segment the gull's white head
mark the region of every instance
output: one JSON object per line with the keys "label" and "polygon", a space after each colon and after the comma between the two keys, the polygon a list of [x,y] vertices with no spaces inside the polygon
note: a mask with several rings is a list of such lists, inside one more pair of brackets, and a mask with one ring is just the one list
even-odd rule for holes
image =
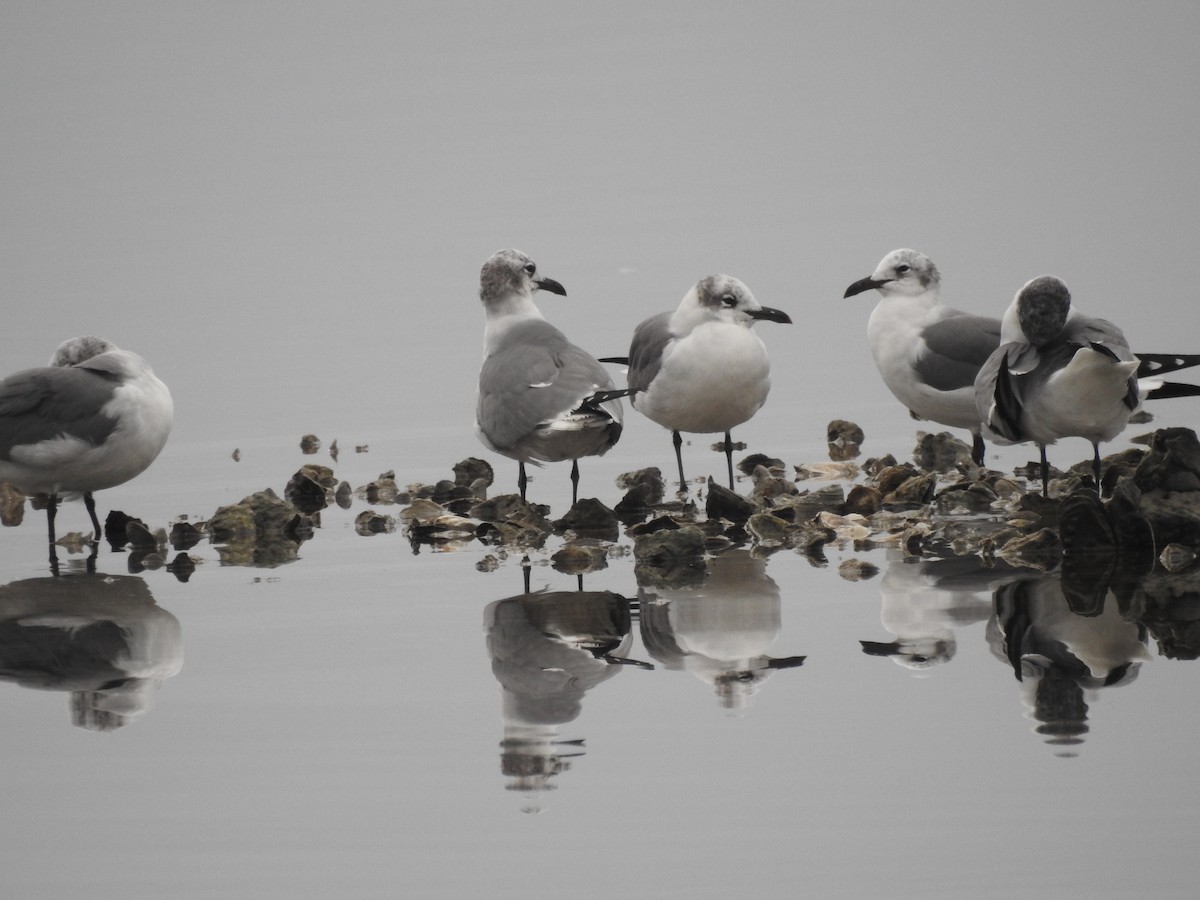
{"label": "gull's white head", "polygon": [[526,254],[514,249],[506,249],[493,254],[482,266],[480,280],[480,299],[489,310],[525,300],[530,302],[534,291],[543,290],[565,296],[566,290],[559,282],[538,274],[536,265]]}
{"label": "gull's white head", "polygon": [[54,367],[66,367],[76,365],[101,354],[118,349],[116,345],[102,338],[90,335],[72,338],[60,344],[50,359],[48,365]]}
{"label": "gull's white head", "polygon": [[847,288],[844,297],[851,297],[871,289],[877,289],[882,296],[917,296],[930,291],[936,296],[940,286],[940,273],[931,259],[920,252],[910,249],[896,249],[883,258],[872,275],[854,283]]}
{"label": "gull's white head", "polygon": [[675,319],[685,321],[693,327],[707,321],[718,321],[750,328],[758,320],[766,320],[781,323],[791,323],[790,317],[780,310],[761,306],[745,284],[738,279],[727,275],[712,275],[701,280],[683,297]]}

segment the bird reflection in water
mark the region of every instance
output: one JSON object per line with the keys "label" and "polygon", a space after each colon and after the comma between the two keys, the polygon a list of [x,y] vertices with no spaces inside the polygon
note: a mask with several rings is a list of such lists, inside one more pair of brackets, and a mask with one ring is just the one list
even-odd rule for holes
{"label": "bird reflection in water", "polygon": [[554,777],[570,768],[570,758],[583,755],[583,739],[560,739],[559,727],[578,718],[586,692],[630,665],[647,668],[652,666],[623,657],[632,644],[630,600],[612,591],[545,591],[533,593],[527,592],[491,603],[485,610],[484,624],[493,673],[502,687],[504,731],[501,759],[502,774],[512,779],[505,787],[527,797],[524,812],[541,812],[541,793],[556,789]]}
{"label": "bird reflection in water", "polygon": [[782,627],[779,585],[766,573],[766,561],[743,549],[732,550],[708,560],[705,581],[694,587],[639,591],[640,628],[642,640],[648,652],[668,669],[685,670],[713,686],[722,708],[732,711],[744,711],[758,686],[775,670],[800,666],[805,656],[773,657],[768,654]]}
{"label": "bird reflection in water", "polygon": [[94,731],[113,731],[150,710],[161,682],[179,672],[183,661],[181,629],[177,618],[156,604],[145,581],[139,577],[87,574],[28,579],[0,586],[0,678],[33,689],[70,692],[72,724]]}
{"label": "bird reflection in water", "polygon": [[992,611],[991,596],[996,587],[1019,576],[1020,571],[1000,562],[988,566],[977,556],[937,558],[906,558],[901,551],[889,551],[888,567],[880,582],[882,626],[895,637],[891,642],[860,641],[865,654],[890,658],[905,668],[918,672],[949,662],[957,651],[956,630],[974,623],[987,621]]}
{"label": "bird reflection in water", "polygon": [[1100,689],[1124,685],[1135,679],[1143,662],[1150,658],[1146,646],[1147,632],[1143,625],[1122,615],[1115,595],[1110,591],[1079,591],[1064,583],[1062,574],[1054,573],[1018,580],[999,588],[993,597],[994,614],[987,627],[987,638],[993,654],[1011,667],[1021,686],[1022,699],[1036,723],[1035,730],[1064,757],[1077,755],[1073,748],[1082,743],[1088,730],[1088,698],[1094,701]]}

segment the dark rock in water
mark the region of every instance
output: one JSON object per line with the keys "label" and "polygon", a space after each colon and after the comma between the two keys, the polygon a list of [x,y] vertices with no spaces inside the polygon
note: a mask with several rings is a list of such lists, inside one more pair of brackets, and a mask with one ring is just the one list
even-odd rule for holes
{"label": "dark rock in water", "polygon": [[389,505],[397,502],[400,492],[396,482],[394,471],[390,470],[380,474],[377,479],[360,488],[356,491],[370,504],[378,504]]}
{"label": "dark rock in water", "polygon": [[305,464],[291,477],[284,490],[284,497],[303,513],[310,515],[323,509],[330,504],[337,482],[331,469],[323,465]]}
{"label": "dark rock in water", "polygon": [[881,468],[874,478],[875,484],[883,498],[892,493],[902,484],[906,481],[921,474],[913,465],[907,463]]}
{"label": "dark rock in water", "polygon": [[788,527],[789,523],[785,520],[768,513],[757,513],[748,518],[745,528],[758,544],[765,546],[783,546],[789,539]]}
{"label": "dark rock in water", "polygon": [[216,544],[223,564],[272,567],[295,560],[298,545],[312,536],[311,520],[290,503],[281,499],[269,488],[246,497],[238,503],[219,508],[207,523],[207,528]]}
{"label": "dark rock in water", "polygon": [[145,523],[138,519],[130,519],[126,522],[125,533],[126,542],[134,548],[142,550],[152,550],[158,547],[158,539]]}
{"label": "dark rock in water", "polygon": [[814,491],[802,492],[795,496],[784,498],[776,504],[773,513],[783,518],[788,518],[796,524],[811,520],[823,511],[842,515],[847,498],[842,485],[831,485]]}
{"label": "dark rock in water", "polygon": [[681,523],[669,515],[662,515],[643,523],[632,525],[627,530],[627,534],[631,537],[636,537],[643,534],[650,534],[658,531],[669,530],[676,530],[681,527]]}
{"label": "dark rock in water", "polygon": [[664,483],[661,472],[657,467],[651,467],[620,475],[617,480],[617,486],[627,492],[613,509],[620,522],[628,525],[645,519],[657,505],[661,504],[664,496]]}
{"label": "dark rock in water", "polygon": [[365,510],[356,515],[354,527],[357,535],[366,536],[393,532],[395,528],[395,520],[390,516],[379,513],[373,510]]}
{"label": "dark rock in water", "polygon": [[343,480],[338,485],[335,492],[335,501],[338,507],[344,510],[350,508],[353,503],[353,490],[348,482]]}
{"label": "dark rock in water", "polygon": [[838,569],[839,576],[848,581],[856,582],[870,579],[879,574],[879,568],[871,563],[856,559],[848,559],[839,564]]}
{"label": "dark rock in water", "polygon": [[583,574],[607,568],[607,550],[603,545],[587,541],[572,541],[565,544],[551,556],[551,567],[564,574]]}
{"label": "dark rock in water", "polygon": [[563,534],[569,530],[579,537],[615,542],[619,536],[619,523],[613,511],[594,498],[584,498],[577,501],[565,516],[553,523],[556,534]]}
{"label": "dark rock in water", "polygon": [[[113,509],[107,514],[103,528],[103,536],[113,550],[118,550],[124,547],[128,542],[127,527],[130,522],[139,521],[119,510]],[[101,536],[96,536],[98,540]]]}
{"label": "dark rock in water", "polygon": [[1032,534],[1014,538],[1005,543],[996,555],[1013,565],[1034,568],[1044,571],[1050,571],[1059,565],[1062,559],[1063,549],[1059,537],[1053,530],[1044,528]]}
{"label": "dark rock in water", "polygon": [[1154,432],[1148,451],[1137,468],[1134,478],[1138,488],[1145,494],[1152,491],[1175,492],[1191,492],[1200,491],[1200,444],[1194,431],[1186,428],[1167,428]]}
{"label": "dark rock in water", "polygon": [[300,450],[306,455],[311,455],[316,453],[320,450],[321,442],[319,438],[313,434],[305,434],[300,441]]}
{"label": "dark rock in water", "polygon": [[1063,500],[1059,509],[1059,533],[1064,553],[1068,555],[1110,555],[1116,552],[1116,539],[1104,505],[1095,492],[1086,490],[1075,493]]}
{"label": "dark rock in water", "polygon": [[754,485],[749,499],[755,506],[773,506],[783,497],[798,495],[799,490],[793,481],[775,474],[783,469],[770,469],[760,466],[755,469],[751,475]]}
{"label": "dark rock in water", "polygon": [[756,510],[755,503],[718,484],[710,477],[708,483],[708,489],[706,503],[706,514],[709,519],[720,519],[739,524],[746,522]]}
{"label": "dark rock in water", "polygon": [[517,494],[502,494],[476,504],[469,511],[470,516],[485,522],[501,522],[517,520],[528,522],[544,521],[546,533],[553,530],[546,518],[550,511],[549,506],[541,504],[532,504],[523,499]]}
{"label": "dark rock in water", "polygon": [[936,491],[937,481],[935,474],[925,474],[906,479],[889,492],[883,492],[883,504],[888,505],[924,505],[932,500]]}
{"label": "dark rock in water", "polygon": [[15,527],[20,525],[23,520],[25,505],[25,495],[7,482],[0,482],[0,523],[5,527]]}
{"label": "dark rock in water", "polygon": [[706,569],[704,561],[705,537],[700,528],[693,526],[687,526],[674,530],[665,530],[639,536],[634,543],[635,576],[639,585],[645,587],[679,587],[696,585],[703,582],[706,576]]}
{"label": "dark rock in water", "polygon": [[193,525],[187,522],[176,522],[172,527],[169,538],[172,548],[177,551],[186,551],[200,542],[203,536]]}
{"label": "dark rock in water", "polygon": [[1128,605],[1122,607],[1122,614],[1135,621],[1140,621],[1155,638],[1159,653],[1168,659],[1193,660],[1200,658],[1200,569],[1194,568],[1184,573],[1172,574],[1157,570],[1141,579],[1133,592]]}
{"label": "dark rock in water", "polygon": [[781,459],[770,457],[761,453],[754,453],[743,458],[737,463],[736,468],[745,475],[752,475],[757,467],[762,467],[777,475],[781,474],[786,468],[785,464]]}
{"label": "dark rock in water", "polygon": [[1161,546],[1150,521],[1142,511],[1142,495],[1131,478],[1123,478],[1116,484],[1106,508],[1116,544],[1125,570],[1131,573],[1135,570],[1149,569],[1157,546]]}
{"label": "dark rock in water", "polygon": [[172,573],[180,582],[187,582],[195,571],[196,567],[194,560],[184,552],[179,552],[173,560],[166,565],[167,571]]}
{"label": "dark rock in water", "polygon": [[947,472],[956,470],[959,466],[972,464],[972,447],[948,432],[933,434],[920,432],[913,454],[915,464],[924,471]]}
{"label": "dark rock in water", "polygon": [[461,461],[453,466],[454,478],[456,486],[474,489],[477,482],[482,482],[484,488],[491,486],[494,482],[494,471],[491,465],[486,461],[478,458],[471,457]]}
{"label": "dark rock in water", "polygon": [[[1139,465],[1131,481],[1138,493],[1133,500],[1148,523],[1158,547],[1176,543],[1195,548],[1200,547],[1200,445],[1193,430],[1183,428],[1170,428],[1154,432],[1149,450]],[[1121,490],[1127,482],[1121,482],[1114,494]]]}
{"label": "dark rock in water", "polygon": [[876,487],[868,485],[859,484],[851,488],[845,499],[843,513],[847,515],[856,514],[870,517],[882,509],[882,496]]}
{"label": "dark rock in water", "polygon": [[840,419],[836,419],[829,422],[827,426],[827,443],[829,456],[832,461],[845,461],[857,458],[861,451],[861,445],[865,438],[863,430],[855,423]]}
{"label": "dark rock in water", "polygon": [[1022,495],[1014,506],[1014,512],[1018,517],[1031,518],[1037,521],[1039,527],[1056,529],[1058,525],[1061,501],[1053,498],[1043,498],[1039,492],[1029,492]]}
{"label": "dark rock in water", "polygon": [[863,462],[862,469],[868,477],[875,478],[884,470],[897,465],[898,463],[895,457],[891,453],[879,458],[872,457]]}
{"label": "dark rock in water", "polygon": [[1172,573],[1184,571],[1192,565],[1196,558],[1196,552],[1191,548],[1178,544],[1172,543],[1164,547],[1158,558],[1163,568]]}
{"label": "dark rock in water", "polygon": [[[1110,495],[1118,480],[1123,477],[1134,475],[1140,462],[1146,456],[1146,451],[1136,448],[1128,448],[1123,451],[1101,458],[1101,487],[1105,496]],[[1094,479],[1093,461],[1089,459],[1078,462],[1069,468],[1067,474],[1075,476],[1090,484]]]}
{"label": "dark rock in water", "polygon": [[962,481],[948,486],[937,493],[934,499],[936,509],[939,514],[950,515],[961,513],[975,513],[989,511],[998,498],[994,489],[983,481]]}

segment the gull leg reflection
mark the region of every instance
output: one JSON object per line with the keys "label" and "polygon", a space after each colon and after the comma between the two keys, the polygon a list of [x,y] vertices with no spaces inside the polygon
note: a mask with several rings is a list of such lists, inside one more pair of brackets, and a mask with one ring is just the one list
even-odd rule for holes
{"label": "gull leg reflection", "polygon": [[766,574],[766,560],[754,557],[748,550],[734,549],[709,560],[705,581],[693,587],[639,590],[640,630],[643,643],[650,654],[667,668],[688,671],[714,688],[721,706],[728,711],[744,711],[759,686],[774,670],[801,666],[805,656],[773,657],[767,654],[782,629],[779,586]]}
{"label": "gull leg reflection", "polygon": [[1062,575],[1053,573],[1011,582],[997,590],[993,599],[994,613],[987,627],[987,638],[993,654],[1012,669],[1021,687],[1022,699],[1036,723],[1034,730],[1063,756],[1074,756],[1088,731],[1088,699],[1095,699],[1100,689],[1124,685],[1135,679],[1143,662],[1150,658],[1146,646],[1146,629],[1122,615],[1116,597],[1108,590],[1101,603],[1080,612],[1069,601],[1077,593],[1064,588]]}
{"label": "gull leg reflection", "polygon": [[541,812],[541,793],[556,789],[555,777],[570,768],[570,758],[583,755],[583,739],[565,740],[559,735],[560,727],[578,718],[586,692],[631,665],[654,667],[625,658],[632,643],[630,600],[612,591],[548,591],[526,592],[491,603],[485,610],[484,627],[493,673],[501,685],[504,728],[501,759],[502,774],[511,779],[506,787],[527,797],[523,812]]}
{"label": "gull leg reflection", "polygon": [[126,725],[150,709],[162,681],[180,672],[183,657],[180,622],[155,602],[143,578],[131,576],[89,574],[29,579],[0,586],[0,678],[28,688],[69,692],[72,724],[94,731],[111,731]]}

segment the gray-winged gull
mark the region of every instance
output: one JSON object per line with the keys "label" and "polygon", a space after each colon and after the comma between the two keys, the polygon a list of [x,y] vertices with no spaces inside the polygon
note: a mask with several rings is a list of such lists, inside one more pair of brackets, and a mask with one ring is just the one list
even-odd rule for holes
{"label": "gray-winged gull", "polygon": [[649,317],[636,328],[629,353],[628,387],[633,408],[672,432],[681,490],[687,490],[681,455],[682,433],[724,433],[730,488],[734,486],[731,429],[751,419],[764,403],[770,388],[770,362],[764,343],[751,329],[756,320],[790,323],[790,316],[779,310],[761,306],[742,281],[724,274],[704,278],[687,292],[676,310]]}
{"label": "gray-winged gull", "polygon": [[[872,355],[888,389],[918,418],[969,430],[973,439],[972,456],[977,465],[983,465],[985,448],[975,393],[975,381],[980,369],[1001,343],[1001,319],[971,314],[943,305],[940,299],[940,273],[931,259],[918,251],[900,248],[884,256],[873,274],[850,285],[843,295],[848,298],[874,288],[882,297],[869,318],[868,335]],[[1148,378],[1200,364],[1200,355],[1139,353],[1139,377]],[[1150,399],[1191,393],[1187,385],[1169,385],[1149,392]]]}
{"label": "gray-winged gull", "polygon": [[850,297],[875,288],[881,297],[868,322],[868,338],[872,354],[887,387],[918,418],[969,430],[973,439],[972,457],[979,466],[983,464],[985,446],[980,434],[981,425],[975,405],[974,382],[979,369],[1000,344],[1000,321],[947,307],[940,302],[940,273],[931,259],[913,249],[898,249],[885,256],[872,275],[850,285],[843,296]]}
{"label": "gray-winged gull", "polygon": [[7,481],[25,493],[48,495],[47,513],[49,540],[54,543],[57,505],[63,495],[81,493],[95,531],[94,541],[102,536],[92,493],[121,484],[143,472],[159,455],[170,433],[174,406],[168,389],[141,357],[96,337],[81,337],[64,342],[53,355],[50,366],[23,370],[0,381],[0,481]]}
{"label": "gray-winged gull", "polygon": [[1119,328],[1105,320],[1086,316],[1073,307],[1067,285],[1054,276],[1040,276],[1023,285],[1003,318],[1001,344],[981,369],[975,383],[978,413],[989,435],[1005,442],[1035,441],[1040,451],[1043,496],[1049,491],[1046,446],[1064,437],[1083,437],[1093,444],[1093,466],[1097,490],[1100,486],[1099,444],[1119,435],[1147,392],[1148,385],[1139,385],[1139,363]]}
{"label": "gray-winged gull", "polygon": [[622,408],[609,375],[595,358],[569,341],[557,328],[547,322],[531,297],[536,290],[543,290],[565,296],[567,292],[559,282],[537,274],[536,266],[525,254],[512,249],[496,252],[482,266],[480,296],[486,313],[485,356],[480,374],[476,432],[486,447],[519,462],[518,486],[524,499],[527,481],[525,465],[571,460],[572,502],[578,500],[579,457],[603,454],[618,441],[622,428]]}

